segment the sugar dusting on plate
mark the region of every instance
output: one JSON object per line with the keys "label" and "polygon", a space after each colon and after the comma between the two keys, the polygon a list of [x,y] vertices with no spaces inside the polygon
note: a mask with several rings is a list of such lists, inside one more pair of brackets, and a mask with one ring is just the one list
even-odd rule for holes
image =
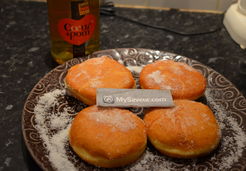
{"label": "sugar dusting on plate", "polygon": [[58,100],[60,97],[65,95],[65,90],[56,89],[50,92],[43,94],[38,100],[37,104],[34,109],[35,116],[35,120],[36,124],[35,127],[39,133],[42,140],[47,151],[47,157],[50,161],[54,168],[58,170],[71,171],[76,170],[72,162],[68,160],[68,156],[66,155],[66,151],[65,147],[68,143],[68,131],[70,127],[72,119],[69,116],[67,110],[70,108],[65,108],[60,113],[53,109],[60,104]]}
{"label": "sugar dusting on plate", "polygon": [[141,71],[143,67],[141,66],[127,66],[127,68],[132,72],[136,72],[134,73],[140,74]]}
{"label": "sugar dusting on plate", "polygon": [[[233,116],[230,115],[230,111],[226,111],[223,107],[215,102],[212,94],[208,88],[205,94],[209,105],[215,114],[222,130],[222,135],[221,144],[217,152],[215,152],[204,161],[204,159],[189,159],[191,160],[174,159],[160,154],[155,150],[148,147],[147,148],[141,158],[136,162],[129,166],[126,166],[124,170],[173,170],[177,169],[190,170],[193,168],[206,168],[207,162],[212,163],[208,166],[212,169],[226,170],[231,168],[235,163],[239,162],[246,145],[246,137],[245,133]],[[57,112],[53,107],[59,107],[60,104],[59,99],[64,98],[65,90],[60,90],[59,89],[43,94],[39,99],[35,108],[35,120],[37,124],[36,127],[41,137],[44,142],[48,157],[53,166],[58,170],[77,170],[80,168],[76,168],[74,163],[69,160],[68,152],[66,152],[68,143],[68,132],[72,118],[68,116],[67,111],[70,110],[69,107],[65,107],[61,112]],[[95,166],[94,170],[99,170]],[[50,130],[58,130],[54,132]],[[82,161],[74,161],[78,163]]]}
{"label": "sugar dusting on plate", "polygon": [[211,107],[215,114],[222,131],[221,147],[222,149],[221,150],[225,152],[224,154],[219,161],[215,159],[211,161],[216,160],[214,161],[218,166],[219,170],[224,170],[230,168],[234,163],[238,162],[243,153],[244,148],[245,150],[246,142],[246,135],[242,128],[239,125],[235,118],[231,116],[230,111],[228,111],[221,105],[220,105],[214,101],[213,95],[212,91],[208,88],[207,88],[205,93],[209,106]]}

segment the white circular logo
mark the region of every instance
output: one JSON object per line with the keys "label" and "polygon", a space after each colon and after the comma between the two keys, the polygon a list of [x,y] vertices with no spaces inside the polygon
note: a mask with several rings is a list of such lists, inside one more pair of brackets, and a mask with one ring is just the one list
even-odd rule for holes
{"label": "white circular logo", "polygon": [[114,100],[113,96],[103,96],[103,102],[109,104],[113,104],[114,102]]}

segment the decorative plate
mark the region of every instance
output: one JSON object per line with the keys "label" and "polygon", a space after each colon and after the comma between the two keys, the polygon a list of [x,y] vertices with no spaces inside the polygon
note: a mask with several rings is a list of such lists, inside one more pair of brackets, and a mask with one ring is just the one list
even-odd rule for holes
{"label": "decorative plate", "polygon": [[[40,80],[32,90],[29,95],[24,106],[22,118],[22,129],[25,142],[28,149],[32,156],[42,169],[47,170],[108,170],[95,167],[81,160],[71,149],[68,142],[68,132],[70,124],[77,112],[87,106],[72,97],[66,95],[63,80],[68,69],[72,66],[92,57],[97,57],[106,55],[111,57],[123,64],[131,70],[138,84],[139,71],[142,67],[157,60],[165,60],[169,59],[186,63],[200,71],[207,79],[207,88],[204,96],[198,100],[206,104],[213,110],[222,130],[222,139],[218,148],[213,152],[205,157],[194,159],[175,159],[162,155],[148,143],[146,150],[140,159],[134,163],[125,167],[114,169],[112,170],[209,170],[246,170],[246,127],[246,100],[230,81],[212,69],[192,59],[171,53],[160,51],[145,49],[114,49],[99,51],[83,59],[79,58],[70,60],[64,64],[57,67],[51,71]],[[137,114],[139,117],[143,117],[143,108],[130,108],[130,110]]]}

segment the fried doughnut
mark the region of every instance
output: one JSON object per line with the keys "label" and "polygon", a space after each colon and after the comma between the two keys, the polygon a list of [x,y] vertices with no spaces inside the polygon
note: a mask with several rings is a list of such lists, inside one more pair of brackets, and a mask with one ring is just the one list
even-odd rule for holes
{"label": "fried doughnut", "polygon": [[96,89],[99,88],[123,88],[121,89],[128,88],[135,88],[135,82],[133,77],[130,71],[126,67],[114,60],[106,56],[101,56],[103,57],[89,59],[79,64],[75,65],[69,69],[65,78],[65,84],[69,93],[76,98],[80,100],[86,104],[91,105],[96,104]]}
{"label": "fried doughnut", "polygon": [[179,62],[175,62],[171,60],[166,60],[162,61],[158,61],[154,63],[146,65],[142,70],[140,74],[140,78],[139,79],[141,88],[146,89],[170,89],[173,97],[175,99],[187,99],[194,100],[198,98],[203,95],[204,92],[206,87],[206,80],[202,74],[190,66],[184,63]]}
{"label": "fried doughnut", "polygon": [[172,157],[183,158],[192,158],[202,156],[211,152],[216,148],[220,141],[221,134],[219,126],[213,113],[208,106],[198,102],[187,100],[174,100],[176,107],[170,108],[158,108],[150,110],[145,116],[144,119],[147,129],[147,134],[150,141],[157,150],[164,154]]}
{"label": "fried doughnut", "polygon": [[94,105],[86,108],[79,112],[73,121],[70,129],[69,138],[70,144],[73,150],[84,160],[93,165],[103,167],[110,168],[123,166],[133,162],[139,158],[145,149],[147,140],[145,125],[143,121],[138,117],[128,110],[116,108],[101,108]]}

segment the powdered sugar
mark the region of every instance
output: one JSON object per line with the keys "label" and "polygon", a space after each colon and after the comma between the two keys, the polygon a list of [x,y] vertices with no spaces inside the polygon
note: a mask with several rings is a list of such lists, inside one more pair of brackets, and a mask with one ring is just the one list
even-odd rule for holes
{"label": "powdered sugar", "polygon": [[[152,82],[152,79],[154,83],[159,85],[161,89],[171,90],[175,88],[176,87],[173,87],[167,84],[169,83],[165,81],[166,76],[161,74],[161,71],[157,70],[158,71],[155,71],[147,75],[147,78],[151,79],[149,81],[150,84],[152,84],[151,80]],[[173,79],[172,77],[171,79]]]}
{"label": "powdered sugar", "polygon": [[100,78],[99,76],[94,78],[93,78],[89,80],[90,87],[93,88],[98,88],[102,86],[101,76]]}
{"label": "powdered sugar", "polygon": [[124,78],[121,82],[125,85],[130,85],[128,84],[132,83],[132,80],[128,77]]}
{"label": "powdered sugar", "polygon": [[[63,171],[72,170],[76,170],[74,166],[68,159],[66,152],[65,147],[68,143],[68,131],[70,127],[71,118],[68,117],[68,108],[64,108],[63,112],[56,112],[52,109],[59,104],[58,98],[65,95],[65,90],[56,89],[56,90],[44,94],[38,99],[37,104],[34,109],[34,113],[36,125],[35,126],[47,150],[48,154],[47,158],[49,159],[55,169],[60,170],[65,170]],[[56,130],[53,132],[50,130]]]}
{"label": "powdered sugar", "polygon": [[185,125],[186,126],[196,126],[198,123],[196,119],[193,117],[187,116],[181,119],[184,119],[184,122],[181,122],[181,126]]}
{"label": "powdered sugar", "polygon": [[181,70],[183,69],[181,68],[177,65],[172,65],[170,66],[169,66],[171,71],[175,74],[177,75],[181,75],[185,73]]}
{"label": "powdered sugar", "polygon": [[74,82],[79,81],[82,79],[86,80],[89,79],[89,76],[87,71],[82,69],[80,69],[79,72],[77,72],[71,80]]}
{"label": "powdered sugar", "polygon": [[70,123],[65,129],[59,131],[51,137],[49,142],[46,142],[46,147],[49,151],[49,159],[52,163],[58,170],[63,170],[65,171],[70,170],[68,171],[76,170],[73,164],[68,160],[68,156],[66,154],[65,144],[69,143],[68,142],[68,131],[70,127]]}
{"label": "powdered sugar", "polygon": [[158,70],[156,71],[155,71],[149,74],[147,77],[153,79],[155,83],[156,82],[158,84],[162,83],[164,80],[163,81],[163,76],[162,76],[160,71]]}
{"label": "powdered sugar", "polygon": [[242,128],[241,128],[237,122],[234,117],[231,116],[230,111],[225,110],[225,108],[221,105],[220,105],[213,100],[213,93],[211,93],[211,90],[207,88],[206,92],[205,92],[207,100],[215,113],[217,118],[219,122],[218,122],[222,130],[222,134],[224,132],[222,139],[221,147],[222,147],[221,151],[227,151],[221,159],[221,161],[216,161],[214,162],[218,164],[219,170],[223,170],[231,167],[234,163],[238,162],[240,157],[241,157],[246,145],[246,137],[245,133]]}
{"label": "powdered sugar", "polygon": [[[96,121],[97,122],[110,125],[122,131],[128,131],[135,128],[136,126],[136,124],[135,124],[130,116],[126,114],[118,113],[121,112],[116,109],[111,110],[105,109],[103,110],[97,111],[88,113],[89,118]],[[115,130],[114,128],[113,130]]]}
{"label": "powdered sugar", "polygon": [[127,66],[127,67],[130,71],[134,73],[134,72],[138,74],[140,73],[143,67],[141,66]]}
{"label": "powdered sugar", "polygon": [[[172,170],[173,166],[172,167],[172,162],[169,162],[169,159],[165,160],[165,156],[161,156],[156,154],[152,152],[151,152],[149,148],[147,148],[147,149],[143,155],[137,163],[136,163],[131,167],[125,170],[130,171],[141,171],[145,170],[162,171],[168,171]],[[163,162],[156,162],[158,161],[162,160],[161,161]],[[149,164],[150,162],[151,164],[151,165]]]}
{"label": "powdered sugar", "polygon": [[77,80],[80,76],[81,78],[82,73],[83,75],[87,75],[87,74],[84,70],[79,72],[74,76],[73,80]]}
{"label": "powdered sugar", "polygon": [[168,90],[172,90],[173,88],[171,86],[167,85],[161,85],[161,89]]}
{"label": "powdered sugar", "polygon": [[106,56],[104,56],[97,58],[93,58],[94,61],[93,62],[94,65],[100,65],[104,63],[106,58],[110,58]]}
{"label": "powdered sugar", "polygon": [[58,112],[55,114],[50,116],[50,127],[54,129],[63,129],[68,125],[64,124],[68,122],[66,121],[69,121],[69,116],[67,114],[68,112],[66,107],[63,112]]}
{"label": "powdered sugar", "polygon": [[204,113],[201,113],[201,117],[202,116],[204,121],[209,121],[210,119],[208,115]]}
{"label": "powdered sugar", "polygon": [[174,114],[179,108],[177,105],[176,107],[174,107],[167,112],[166,115],[170,120],[171,120],[172,124],[176,124],[176,118]]}
{"label": "powdered sugar", "polygon": [[176,63],[184,69],[188,71],[192,72],[196,71],[194,68],[184,63]]}

